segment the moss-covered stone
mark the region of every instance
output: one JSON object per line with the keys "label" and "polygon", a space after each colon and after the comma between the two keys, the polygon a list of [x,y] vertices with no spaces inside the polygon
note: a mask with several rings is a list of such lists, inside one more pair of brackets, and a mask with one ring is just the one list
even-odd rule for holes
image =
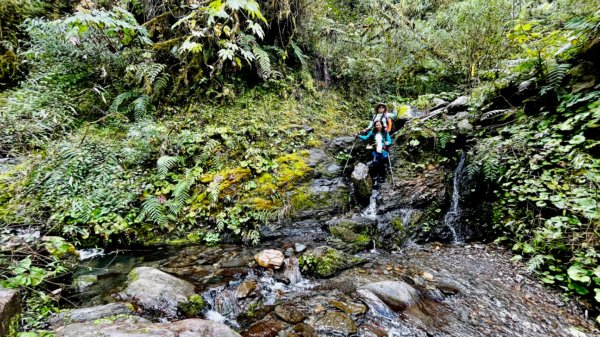
{"label": "moss-covered stone", "polygon": [[327,246],[321,246],[305,253],[300,257],[299,262],[301,271],[309,275],[319,278],[328,278],[334,276],[344,270],[365,262],[364,258],[357,257]]}
{"label": "moss-covered stone", "polygon": [[329,229],[332,236],[330,243],[336,248],[345,251],[354,253],[366,249],[372,241],[369,228],[367,227],[361,227],[356,223],[349,221],[343,221],[330,227]]}
{"label": "moss-covered stone", "polygon": [[182,303],[179,306],[180,311],[188,318],[196,317],[200,316],[201,312],[205,309],[207,305],[201,295],[196,294],[189,297],[188,302]]}

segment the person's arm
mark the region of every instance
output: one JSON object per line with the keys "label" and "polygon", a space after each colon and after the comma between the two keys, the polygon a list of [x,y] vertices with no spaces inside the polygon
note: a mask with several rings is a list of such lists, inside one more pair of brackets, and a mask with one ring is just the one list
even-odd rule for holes
{"label": "person's arm", "polygon": [[368,131],[370,132],[366,135],[358,135],[359,138],[364,141],[367,141],[372,135],[373,134],[372,131]]}
{"label": "person's arm", "polygon": [[385,145],[389,145],[388,146],[392,145],[392,140],[389,133],[386,133],[385,141]]}
{"label": "person's arm", "polygon": [[388,113],[388,118],[395,119],[397,118],[398,114],[397,108],[395,105],[392,113]]}

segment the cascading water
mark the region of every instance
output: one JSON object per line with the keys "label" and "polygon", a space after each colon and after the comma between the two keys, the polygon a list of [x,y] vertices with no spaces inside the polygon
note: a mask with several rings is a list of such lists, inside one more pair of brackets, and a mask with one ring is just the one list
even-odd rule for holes
{"label": "cascading water", "polygon": [[460,204],[460,184],[466,158],[465,151],[462,150],[458,165],[453,173],[453,181],[451,205],[450,208],[444,217],[444,225],[448,227],[452,233],[453,239],[453,243],[462,243],[464,239],[462,232],[457,226],[457,222],[460,218],[461,213]]}
{"label": "cascading water", "polygon": [[369,204],[362,213],[361,215],[364,217],[368,219],[375,220],[377,219],[377,202],[378,190],[373,189],[370,199]]}

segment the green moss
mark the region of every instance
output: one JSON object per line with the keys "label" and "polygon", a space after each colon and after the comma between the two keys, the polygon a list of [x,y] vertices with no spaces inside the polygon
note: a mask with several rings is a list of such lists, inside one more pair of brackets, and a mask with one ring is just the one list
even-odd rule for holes
{"label": "green moss", "polygon": [[314,208],[316,205],[312,195],[308,192],[308,188],[306,186],[300,188],[296,190],[294,195],[291,198],[291,203],[294,210],[299,211]]}
{"label": "green moss", "polygon": [[352,252],[357,252],[366,249],[371,241],[371,237],[368,233],[368,229],[366,227],[362,229],[362,234],[356,223],[349,222],[342,222],[329,228],[332,236],[337,239],[335,244],[336,248]]}
{"label": "green moss", "polygon": [[134,269],[132,270],[131,270],[127,277],[129,283],[133,282],[139,279],[139,274],[137,273],[135,269]]}
{"label": "green moss", "polygon": [[185,316],[189,318],[196,317],[200,316],[201,312],[205,309],[207,305],[201,295],[195,294],[188,299],[188,302],[182,303],[179,305],[179,309]]}
{"label": "green moss", "polygon": [[8,326],[8,333],[7,337],[13,337],[17,336],[17,332],[19,328],[20,318],[21,320],[21,315],[19,314],[15,314],[10,320]]}
{"label": "green moss", "polygon": [[300,257],[299,262],[301,270],[310,275],[320,278],[328,278],[334,276],[340,272],[364,262],[365,260],[327,246],[323,246],[306,253]]}
{"label": "green moss", "polygon": [[93,323],[94,325],[109,324],[113,324],[119,320],[122,319],[127,319],[134,316],[127,314],[117,314],[119,315],[115,315],[94,320]]}

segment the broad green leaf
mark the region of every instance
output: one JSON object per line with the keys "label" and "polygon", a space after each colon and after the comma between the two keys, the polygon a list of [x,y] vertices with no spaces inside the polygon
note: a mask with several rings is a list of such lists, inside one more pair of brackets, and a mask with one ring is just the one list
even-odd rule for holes
{"label": "broad green leaf", "polygon": [[591,279],[589,275],[590,271],[584,269],[582,264],[578,263],[577,263],[573,265],[567,270],[567,273],[572,280],[584,283],[587,283],[591,281]]}

